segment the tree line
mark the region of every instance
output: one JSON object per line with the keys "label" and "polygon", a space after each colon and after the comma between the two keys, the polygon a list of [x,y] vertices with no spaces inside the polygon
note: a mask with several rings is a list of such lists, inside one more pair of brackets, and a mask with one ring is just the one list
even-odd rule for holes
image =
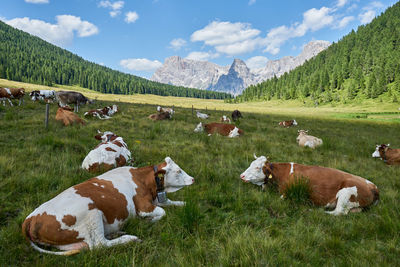
{"label": "tree line", "polygon": [[113,70],[109,68],[88,61],[64,49],[60,48],[45,41],[20,30],[14,28],[0,21],[0,78],[17,81],[51,86],[56,84],[65,85],[77,85],[103,93],[126,94],[154,94],[164,96],[172,96],[189,97],[211,99],[228,99],[233,97],[229,94],[218,92],[169,85],[151,81],[143,78]]}
{"label": "tree line", "polygon": [[284,99],[300,99],[311,98],[317,103],[322,102],[341,101],[358,97],[375,98],[386,92],[392,97],[393,101],[397,101],[397,96],[400,92],[400,1],[372,21],[370,24],[359,26],[357,30],[351,32],[336,43],[333,44],[315,57],[307,61],[302,65],[278,78],[274,77],[257,85],[250,86],[234,101],[239,102],[257,100]]}

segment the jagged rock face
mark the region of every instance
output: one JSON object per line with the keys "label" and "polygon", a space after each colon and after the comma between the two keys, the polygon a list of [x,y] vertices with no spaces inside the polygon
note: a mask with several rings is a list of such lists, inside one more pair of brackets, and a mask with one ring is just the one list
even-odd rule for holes
{"label": "jagged rock face", "polygon": [[302,64],[307,60],[313,57],[328,47],[331,43],[327,41],[312,41],[307,44],[299,55],[295,57],[288,56],[277,60],[269,60],[264,68],[250,70],[243,61],[239,59],[235,59],[231,66],[220,66],[216,64],[204,61],[200,61],[185,59],[175,56],[166,59],[162,67],[158,69],[153,75],[151,80],[174,85],[231,93],[235,95],[239,94],[246,88],[251,85],[256,84],[276,76],[278,77]]}

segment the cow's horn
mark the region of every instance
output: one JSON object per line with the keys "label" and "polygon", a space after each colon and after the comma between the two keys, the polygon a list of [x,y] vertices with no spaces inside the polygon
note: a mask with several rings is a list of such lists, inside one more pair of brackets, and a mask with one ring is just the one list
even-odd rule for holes
{"label": "cow's horn", "polygon": [[257,157],[255,153],[253,153],[254,158],[257,159]]}
{"label": "cow's horn", "polygon": [[388,148],[390,145],[391,144],[387,144]]}
{"label": "cow's horn", "polygon": [[99,130],[96,131],[100,134],[101,134],[101,131]]}

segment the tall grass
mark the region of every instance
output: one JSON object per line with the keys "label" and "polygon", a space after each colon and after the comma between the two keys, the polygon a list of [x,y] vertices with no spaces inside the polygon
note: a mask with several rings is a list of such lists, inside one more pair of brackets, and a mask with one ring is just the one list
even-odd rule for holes
{"label": "tall grass", "polygon": [[[29,102],[22,107],[0,107],[0,266],[44,265],[89,266],[143,266],[155,265],[172,266],[335,265],[371,265],[400,266],[400,206],[399,202],[400,168],[386,166],[382,161],[370,158],[376,143],[390,143],[394,147],[400,147],[399,135],[400,125],[396,123],[367,122],[352,120],[319,119],[305,114],[295,116],[300,126],[293,128],[279,128],[277,122],[294,116],[244,113],[239,126],[246,134],[236,140],[216,135],[208,137],[205,133],[194,133],[193,129],[200,120],[192,116],[190,109],[177,108],[175,117],[169,121],[153,122],[146,117],[156,111],[155,106],[129,103],[118,103],[121,112],[109,120],[89,119],[86,126],[63,127],[55,121],[56,106],[52,105],[50,111],[51,117],[48,130],[44,128],[45,104]],[[138,167],[159,163],[168,155],[190,175],[195,178],[195,184],[167,196],[171,199],[188,201],[186,207],[166,207],[167,216],[155,224],[136,217],[128,220],[122,231],[138,236],[144,242],[83,252],[71,257],[60,257],[40,254],[32,249],[21,234],[21,225],[25,217],[41,204],[73,185],[89,179],[93,176],[80,168],[83,159],[99,142],[93,138],[97,129],[113,131],[124,138],[134,158],[133,165]],[[265,191],[254,185],[242,183],[238,176],[253,160],[253,154],[269,156],[273,162],[293,162],[337,168],[365,177],[375,183],[380,190],[381,203],[365,212],[336,217],[325,214],[323,208],[306,205],[281,198],[276,189],[272,188]],[[311,134],[324,139],[324,145],[314,150],[299,147],[296,142],[297,129],[309,129]],[[79,115],[90,108],[100,108],[113,102],[98,102],[90,106],[83,106]],[[218,121],[223,111],[211,111],[209,122]]]}

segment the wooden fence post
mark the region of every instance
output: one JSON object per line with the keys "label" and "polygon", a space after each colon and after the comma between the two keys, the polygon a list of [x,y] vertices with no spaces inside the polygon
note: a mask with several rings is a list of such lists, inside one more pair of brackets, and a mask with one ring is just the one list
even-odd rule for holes
{"label": "wooden fence post", "polygon": [[194,108],[192,104],[192,117],[194,114]]}
{"label": "wooden fence post", "polygon": [[47,102],[46,106],[45,115],[45,127],[47,130],[48,126],[49,111],[49,105]]}

